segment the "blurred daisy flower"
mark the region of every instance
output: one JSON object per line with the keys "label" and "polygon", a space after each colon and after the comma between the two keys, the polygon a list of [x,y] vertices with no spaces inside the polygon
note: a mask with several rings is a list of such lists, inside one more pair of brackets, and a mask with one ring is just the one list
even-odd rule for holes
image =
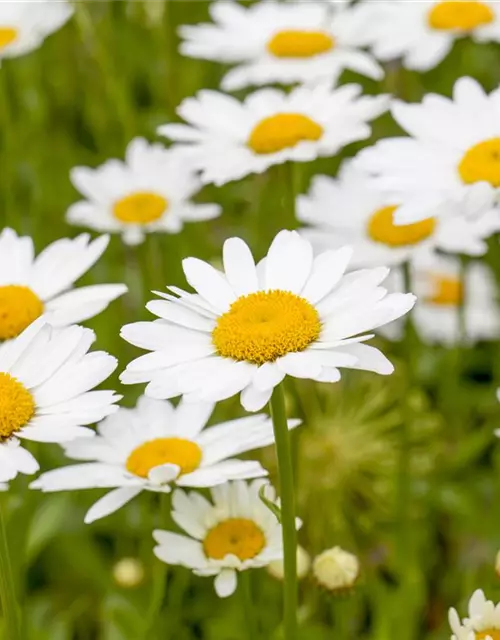
{"label": "blurred daisy flower", "polygon": [[340,378],[339,367],[358,368],[385,374],[393,373],[393,366],[379,350],[362,343],[373,336],[366,333],[407,313],[416,300],[412,294],[387,295],[386,289],[378,286],[389,273],[385,267],[344,274],[353,252],[348,248],[325,252],[313,258],[312,246],[295,231],[281,231],[274,239],[266,257],[256,267],[250,249],[240,238],[231,238],[224,243],[223,256],[224,273],[197,258],[187,258],[182,262],[186,278],[197,294],[192,294],[175,287],[168,288],[177,295],[160,294],[164,299],[150,302],[146,307],[161,319],[154,322],[141,322],[123,326],[122,335],[130,343],[153,352],[132,361],[120,378],[126,384],[149,382],[145,393],[151,397],[167,398],[185,394],[192,401],[220,401],[241,392],[241,403],[250,412],[262,408],[270,399],[273,389],[287,375],[324,382],[337,382]]}
{"label": "blurred daisy flower", "polygon": [[105,309],[109,303],[127,291],[125,284],[112,284],[94,285],[73,289],[73,284],[96,263],[107,247],[110,238],[103,236],[91,242],[88,234],[83,234],[74,239],[65,238],[56,241],[48,246],[35,258],[32,238],[25,236],[18,236],[11,228],[5,228],[0,234],[0,343],[16,337],[35,320],[43,315],[47,322],[58,327],[84,321],[96,315]]}
{"label": "blurred daisy flower", "polygon": [[366,0],[358,9],[360,15],[359,19],[365,26],[365,34],[374,54],[379,60],[386,61],[401,59],[405,67],[419,71],[426,71],[433,68],[441,62],[450,51],[456,39],[468,36],[477,42],[500,41],[500,6],[496,0],[443,0],[427,0],[423,2],[409,2],[405,0],[374,1]]}
{"label": "blurred daisy flower", "polygon": [[99,421],[118,410],[114,403],[121,398],[112,391],[92,391],[114,371],[117,365],[116,359],[102,351],[87,353],[95,338],[94,331],[75,325],[61,329],[55,329],[40,319],[33,323],[18,337],[7,343],[0,352],[0,481],[7,481],[16,477],[17,473],[33,474],[38,468],[38,464],[31,454],[20,446],[18,438],[40,442],[63,443],[84,436],[93,435],[93,431],[85,426]]}
{"label": "blurred daisy flower", "polygon": [[30,2],[10,1],[0,2],[0,59],[10,57],[17,57],[28,53],[39,47],[47,36],[61,28],[73,14],[73,9],[70,3],[63,0],[56,2],[49,0],[34,0]]}
{"label": "blurred daisy flower", "polygon": [[181,53],[187,56],[238,65],[223,78],[221,85],[223,90],[230,91],[244,88],[252,85],[305,83],[323,81],[336,82],[342,71],[348,69],[378,80],[384,76],[383,70],[371,56],[359,48],[364,43],[366,30],[365,14],[354,9],[346,9],[344,5],[330,5],[324,2],[313,2],[285,4],[271,0],[245,7],[234,2],[225,0],[211,4],[210,11],[214,24],[187,25],[180,27],[180,34],[184,41],[181,45]]}
{"label": "blurred daisy flower", "polygon": [[357,161],[361,169],[375,175],[375,183],[394,204],[400,205],[395,213],[395,224],[408,224],[430,217],[447,215],[459,204],[470,216],[484,209],[497,198],[500,181],[500,89],[495,90],[488,96],[478,82],[465,76],[455,83],[452,100],[432,93],[425,96],[421,104],[408,104],[395,100],[392,107],[393,118],[413,137],[388,138],[359,153]]}
{"label": "blurred daisy flower", "polygon": [[419,257],[422,253],[436,248],[447,252],[471,255],[484,255],[488,249],[485,240],[500,229],[500,209],[488,206],[485,211],[475,216],[462,215],[463,207],[457,206],[454,215],[427,218],[415,223],[396,225],[393,219],[398,206],[392,205],[385,194],[373,187],[368,176],[352,162],[345,162],[337,179],[326,176],[318,176],[314,178],[310,192],[297,198],[297,218],[307,225],[300,233],[310,241],[317,251],[351,245],[354,250],[352,266],[369,266],[396,265]]}
{"label": "blurred daisy flower", "polygon": [[361,96],[361,86],[351,84],[333,90],[328,82],[312,87],[299,87],[287,93],[274,89],[262,89],[250,95],[242,102],[233,97],[215,91],[203,90],[196,97],[183,100],[177,112],[188,124],[166,124],[159,127],[158,132],[176,142],[175,149],[201,170],[203,182],[221,185],[253,173],[262,173],[271,166],[289,161],[308,162],[322,156],[333,156],[350,143],[368,138],[372,132],[368,123],[387,109],[389,99],[385,96]]}
{"label": "blurred daisy flower", "polygon": [[[212,503],[198,493],[188,494],[181,490],[176,490],[173,495],[172,517],[175,523],[186,532],[187,536],[157,529],[153,534],[158,545],[154,550],[155,555],[166,564],[187,567],[199,576],[215,576],[215,589],[220,598],[233,594],[237,586],[237,572],[267,566],[270,562],[283,558],[281,526],[274,514],[261,500],[259,492],[265,483],[259,479],[250,483],[239,481],[225,484],[211,489]],[[267,485],[267,498],[275,503],[274,489]]]}
{"label": "blurred daisy flower", "polygon": [[[461,268],[459,259],[454,257],[428,254],[413,266],[411,283],[417,297],[417,303],[412,312],[412,317],[419,334],[425,342],[452,345],[463,341],[470,344],[482,340],[496,340],[500,331],[500,312],[496,298],[496,284],[493,274],[487,266],[480,262],[473,262],[467,265],[465,273],[465,284],[462,283],[460,275]],[[393,270],[386,284],[391,291],[404,291],[403,272]],[[397,322],[382,328],[381,332],[389,338],[400,339],[402,326]],[[459,308],[463,306],[464,329],[465,335],[462,334]]]}
{"label": "blurred daisy flower", "polygon": [[[108,487],[116,488],[90,507],[84,522],[89,523],[113,513],[144,490],[169,493],[174,483],[180,486],[204,488],[221,484],[229,480],[255,478],[268,474],[258,462],[233,459],[236,455],[269,445],[274,441],[272,423],[266,415],[258,415],[234,420],[204,429],[214,407],[212,403],[180,403],[176,409],[168,402],[141,397],[135,409],[122,408],[114,415],[107,418],[98,428],[98,436],[91,438],[81,438],[65,447],[66,454],[73,459],[89,461],[56,469],[43,474],[30,486],[45,492]],[[290,428],[298,425],[298,421],[289,421]]]}
{"label": "blurred daisy flower", "polygon": [[67,213],[67,219],[70,223],[112,233],[120,233],[127,244],[137,244],[143,241],[146,233],[158,232],[177,233],[182,230],[184,222],[208,220],[219,216],[222,210],[218,204],[195,204],[189,200],[201,187],[201,183],[195,172],[175,154],[158,144],[149,144],[144,138],[136,138],[127,146],[125,162],[109,160],[96,169],[77,167],[71,170],[71,179],[74,185],[87,199],[71,205]]}
{"label": "blurred daisy flower", "polygon": [[449,620],[452,632],[452,640],[497,640],[500,636],[500,604],[495,605],[494,602],[486,600],[485,596],[482,590],[476,590],[470,599],[468,608],[470,617],[460,620],[458,613],[454,608],[450,609],[449,614]]}

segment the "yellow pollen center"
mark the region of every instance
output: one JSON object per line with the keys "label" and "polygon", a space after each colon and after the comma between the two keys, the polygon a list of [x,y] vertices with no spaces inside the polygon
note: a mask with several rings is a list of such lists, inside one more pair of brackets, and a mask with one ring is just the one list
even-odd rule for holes
{"label": "yellow pollen center", "polygon": [[428,14],[428,20],[430,27],[439,30],[449,30],[470,31],[483,25],[491,23],[495,17],[493,10],[487,5],[482,2],[475,0],[466,1],[454,0],[446,0],[435,5]]}
{"label": "yellow pollen center", "polygon": [[371,217],[368,222],[368,235],[375,241],[394,247],[398,247],[417,244],[433,234],[435,227],[435,218],[428,218],[415,223],[403,225],[395,225],[393,221],[393,215],[397,207],[395,206],[387,206],[376,211]]}
{"label": "yellow pollen center", "polygon": [[463,182],[467,184],[471,184],[481,181],[489,182],[493,187],[500,187],[500,137],[478,143],[469,149],[464,155],[460,163],[458,168],[460,176]]}
{"label": "yellow pollen center", "polygon": [[226,313],[220,316],[212,333],[212,340],[220,356],[239,361],[245,361],[260,365],[266,362],[272,362],[288,353],[302,351],[318,338],[321,330],[321,324],[318,312],[307,300],[288,291],[272,290],[272,291],[252,293],[237,299]]}
{"label": "yellow pollen center", "polygon": [[433,287],[434,291],[431,295],[427,297],[427,301],[439,305],[444,305],[459,306],[463,301],[464,294],[462,282],[459,279],[447,276],[436,275],[432,275]]}
{"label": "yellow pollen center", "polygon": [[224,559],[227,555],[231,554],[237,557],[242,561],[251,559],[258,555],[264,547],[266,542],[264,535],[261,529],[251,520],[239,518],[231,518],[220,523],[211,529],[207,534],[203,542],[204,551],[207,557],[212,559],[219,560]]}
{"label": "yellow pollen center", "polygon": [[279,58],[306,58],[315,56],[329,51],[333,49],[335,45],[334,38],[326,32],[320,31],[286,30],[282,30],[274,35],[267,45],[268,51],[273,55]]}
{"label": "yellow pollen center", "polygon": [[192,441],[176,437],[169,437],[165,438],[160,438],[145,442],[132,451],[126,462],[126,467],[129,472],[135,475],[146,479],[151,469],[164,464],[173,464],[179,466],[181,474],[191,473],[199,467],[202,459],[202,452],[199,446]]}
{"label": "yellow pollen center", "polygon": [[34,400],[30,392],[25,388],[23,384],[9,374],[4,372],[0,372],[0,440],[9,438],[14,433],[27,424],[32,417],[35,411],[35,405]]}
{"label": "yellow pollen center", "polygon": [[256,154],[266,154],[278,152],[286,148],[290,148],[296,146],[299,142],[306,141],[316,141],[320,139],[323,133],[323,128],[309,117],[299,113],[280,113],[264,119],[255,126],[251,133],[247,144]]}
{"label": "yellow pollen center", "polygon": [[5,286],[0,286],[0,340],[5,340],[13,338],[17,336],[43,313],[43,303],[31,289],[25,286],[17,285],[7,285]]}
{"label": "yellow pollen center", "polygon": [[486,640],[487,638],[491,638],[491,640],[500,640],[500,630],[496,629],[487,629],[485,630],[480,632],[476,632],[475,636],[475,640]]}
{"label": "yellow pollen center", "polygon": [[18,30],[12,27],[0,27],[0,50],[6,47],[12,43],[16,40],[18,36]]}
{"label": "yellow pollen center", "polygon": [[115,203],[113,207],[113,215],[120,221],[126,224],[147,224],[160,219],[167,209],[168,205],[167,199],[162,196],[152,192],[137,192],[123,198]]}

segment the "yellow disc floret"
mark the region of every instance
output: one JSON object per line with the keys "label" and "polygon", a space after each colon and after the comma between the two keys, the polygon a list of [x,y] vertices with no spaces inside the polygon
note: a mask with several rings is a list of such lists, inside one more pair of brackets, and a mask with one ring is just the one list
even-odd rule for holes
{"label": "yellow disc floret", "polygon": [[199,467],[202,459],[202,453],[201,449],[195,442],[177,437],[169,437],[165,438],[159,438],[145,442],[132,451],[126,462],[126,467],[129,472],[146,479],[151,469],[164,464],[173,464],[179,466],[181,474],[191,473]]}
{"label": "yellow disc floret", "polygon": [[320,336],[321,324],[318,312],[306,299],[287,291],[273,290],[254,293],[238,298],[226,313],[220,316],[212,333],[212,339],[219,355],[239,361],[245,361],[260,365],[266,362],[272,362],[288,353],[303,351]]}
{"label": "yellow disc floret", "polygon": [[484,640],[488,639],[495,640],[500,640],[500,630],[491,628],[490,629],[486,629],[482,631],[475,633],[475,640]]}
{"label": "yellow disc floret", "polygon": [[18,30],[12,27],[0,27],[0,50],[6,47],[11,44],[17,39],[18,35]]}
{"label": "yellow disc floret", "polygon": [[281,58],[309,58],[329,51],[333,49],[335,45],[334,38],[326,32],[320,31],[285,30],[276,33],[268,43],[267,48],[270,53],[276,57]]}
{"label": "yellow disc floret", "polygon": [[296,146],[299,142],[306,141],[316,141],[320,139],[323,133],[323,128],[307,116],[299,113],[280,113],[264,119],[255,126],[248,140],[248,145],[256,154],[268,154],[278,152],[286,148],[290,148]]}
{"label": "yellow disc floret", "polygon": [[0,372],[0,441],[8,438],[27,424],[35,413],[35,403],[32,395],[24,386],[21,382],[9,374],[4,372]]}
{"label": "yellow disc floret", "polygon": [[458,168],[460,176],[463,182],[467,184],[472,184],[481,181],[488,182],[495,187],[500,187],[500,137],[496,137],[479,143],[470,148],[464,155],[460,163]]}
{"label": "yellow disc floret", "polygon": [[168,207],[168,202],[166,198],[158,194],[151,192],[136,192],[125,197],[115,203],[113,207],[113,215],[120,221],[126,224],[146,224],[154,222],[162,217]]}
{"label": "yellow disc floret", "polygon": [[263,532],[252,520],[240,518],[232,518],[221,522],[210,530],[207,534],[203,542],[204,551],[207,557],[216,560],[221,560],[230,554],[236,556],[242,561],[248,560],[253,558],[259,554],[265,546],[266,541]]}
{"label": "yellow disc floret", "polygon": [[368,222],[368,235],[375,241],[393,247],[399,247],[417,244],[431,236],[435,228],[435,218],[428,218],[415,223],[403,225],[395,225],[393,219],[396,206],[387,206],[376,211],[371,217]]}
{"label": "yellow disc floret", "polygon": [[0,340],[5,340],[13,338],[17,336],[43,313],[43,303],[39,298],[29,287],[18,285],[7,285],[5,286],[0,286]]}
{"label": "yellow disc floret", "polygon": [[464,290],[461,281],[457,278],[435,274],[431,276],[432,278],[433,293],[426,298],[429,302],[440,305],[458,306],[463,303],[464,295]]}
{"label": "yellow disc floret", "polygon": [[428,15],[428,20],[430,27],[439,30],[447,30],[470,31],[478,27],[491,23],[495,17],[494,13],[490,6],[482,2],[475,0],[464,1],[458,0],[446,0],[435,5],[430,11]]}

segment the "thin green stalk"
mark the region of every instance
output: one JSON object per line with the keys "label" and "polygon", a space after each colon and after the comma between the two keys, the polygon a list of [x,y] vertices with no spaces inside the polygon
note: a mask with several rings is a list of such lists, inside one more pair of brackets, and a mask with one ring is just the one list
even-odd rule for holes
{"label": "thin green stalk", "polygon": [[240,573],[239,580],[239,588],[241,592],[241,601],[243,612],[243,623],[245,627],[245,632],[249,640],[258,640],[259,637],[253,602],[251,587],[251,577],[249,571],[244,571]]}
{"label": "thin green stalk", "polygon": [[10,640],[21,640],[20,621],[12,569],[11,565],[3,511],[3,506],[0,501],[0,597],[2,606],[4,625],[4,638]]}
{"label": "thin green stalk", "polygon": [[283,386],[279,385],[275,388],[270,401],[270,408],[273,424],[279,471],[281,502],[282,529],[284,552],[284,636],[285,640],[295,640],[297,636],[297,578],[296,561],[297,539],[295,516],[295,500],[293,470],[289,432],[287,424]]}

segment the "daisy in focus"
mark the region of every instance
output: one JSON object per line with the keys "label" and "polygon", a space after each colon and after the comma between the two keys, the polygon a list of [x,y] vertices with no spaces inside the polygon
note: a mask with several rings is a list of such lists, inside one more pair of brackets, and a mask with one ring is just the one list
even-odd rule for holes
{"label": "daisy in focus", "polygon": [[391,111],[395,121],[412,136],[383,139],[373,147],[362,151],[357,158],[360,168],[374,175],[374,182],[398,208],[395,214],[395,224],[408,224],[428,218],[448,215],[458,206],[464,207],[470,216],[489,207],[498,196],[500,181],[500,92],[499,88],[487,96],[480,84],[471,78],[465,77],[455,82],[452,100],[436,94],[428,94],[419,105],[394,101]]}
{"label": "daisy in focus", "polygon": [[200,91],[196,97],[183,100],[177,112],[188,124],[166,124],[159,127],[158,132],[176,143],[173,147],[202,172],[202,182],[221,185],[253,173],[262,173],[271,166],[289,161],[308,162],[319,157],[333,156],[350,143],[368,138],[371,133],[369,122],[383,113],[388,107],[388,96],[361,96],[361,87],[357,85],[346,85],[333,90],[328,82],[312,87],[299,87],[287,93],[274,89],[263,89],[251,94],[242,102],[226,94],[207,90]]}
{"label": "daisy in focus", "polygon": [[[175,408],[168,402],[141,397],[135,409],[120,408],[116,414],[105,419],[98,427],[98,436],[90,438],[82,438],[65,446],[65,453],[71,458],[88,462],[59,468],[42,474],[30,487],[47,492],[107,487],[114,489],[93,505],[86,515],[85,522],[89,523],[116,511],[144,490],[169,493],[172,485],[202,488],[222,484],[230,480],[255,478],[267,475],[267,471],[256,461],[236,460],[234,456],[274,443],[272,423],[266,415],[256,415],[205,428],[214,407],[211,403],[181,403]],[[299,421],[289,421],[289,428],[297,426]]]}
{"label": "daisy in focus", "polygon": [[[487,266],[479,261],[468,264],[465,273],[465,285],[461,282],[459,258],[428,254],[412,267],[412,285],[417,296],[417,302],[412,312],[412,318],[418,333],[425,342],[442,344],[449,346],[461,343],[472,344],[482,340],[487,341],[496,340],[500,332],[500,312],[496,298],[496,284],[493,274]],[[394,270],[391,275],[387,284],[390,291],[404,291],[403,272]],[[382,329],[381,333],[398,340],[402,334],[402,326],[397,322]],[[463,307],[464,326],[462,331],[459,307]]]}
{"label": "daisy in focus", "polygon": [[109,160],[96,169],[77,167],[71,170],[71,181],[86,199],[73,204],[67,212],[67,221],[72,224],[88,227],[102,232],[119,233],[126,244],[138,244],[142,242],[146,234],[156,232],[177,233],[181,231],[185,222],[209,220],[219,216],[222,210],[218,204],[196,204],[189,199],[198,192],[202,185],[194,170],[174,154],[159,144],[149,144],[144,138],[135,138],[127,147],[125,161]]}
{"label": "daisy in focus", "polygon": [[353,247],[354,251],[351,267],[397,265],[418,258],[423,253],[437,248],[446,252],[477,256],[486,254],[487,246],[485,240],[500,229],[500,209],[488,206],[485,211],[469,217],[458,205],[454,215],[427,218],[418,222],[400,225],[394,224],[394,216],[397,209],[380,190],[376,189],[367,175],[357,167],[355,162],[345,162],[336,179],[326,176],[315,176],[309,194],[297,196],[297,218],[307,226],[300,231],[301,235],[309,240],[317,251],[349,245]]}
{"label": "daisy in focus", "polygon": [[458,613],[454,608],[450,609],[449,614],[449,621],[453,634],[451,640],[498,640],[500,637],[500,605],[486,599],[482,590],[476,590],[470,599],[468,608],[470,617],[460,620]]}
{"label": "daisy in focus", "polygon": [[294,231],[282,231],[275,237],[266,257],[256,266],[250,249],[240,238],[231,238],[224,243],[223,256],[224,273],[197,258],[187,258],[182,262],[186,279],[196,292],[192,294],[175,287],[167,287],[177,295],[159,294],[163,299],[150,302],[146,307],[160,320],[135,323],[123,327],[122,336],[131,343],[152,352],[131,362],[120,378],[124,384],[147,382],[146,395],[161,399],[185,394],[190,401],[220,401],[241,392],[241,404],[249,411],[260,410],[269,400],[273,390],[287,375],[324,382],[337,382],[340,378],[339,367],[358,368],[385,374],[393,373],[393,366],[379,350],[363,343],[373,336],[367,333],[407,313],[414,306],[415,298],[412,294],[390,294],[380,285],[389,272],[382,268],[344,274],[353,252],[348,248],[327,251],[314,258],[311,244]]}
{"label": "daisy in focus", "polygon": [[30,52],[39,47],[48,36],[63,26],[73,14],[73,9],[70,3],[64,0],[57,2],[49,0],[37,0],[30,2],[0,2],[0,59],[21,56]]}
{"label": "daisy in focus", "polygon": [[361,20],[363,16],[367,38],[374,54],[379,60],[388,61],[402,59],[404,67],[419,71],[427,71],[435,67],[447,56],[456,40],[468,36],[477,42],[500,41],[500,4],[494,0],[427,0],[423,2],[409,2],[405,0],[374,1],[367,0],[358,8]]}
{"label": "daisy in focus", "polygon": [[184,40],[181,46],[181,53],[189,57],[205,59],[236,65],[222,80],[221,87],[226,91],[241,89],[252,85],[305,83],[327,81],[334,84],[345,68],[377,80],[383,77],[384,71],[371,56],[359,48],[364,44],[366,28],[364,13],[341,5],[322,2],[293,3],[287,4],[270,0],[247,7],[226,0],[212,3],[209,10],[214,24],[187,25],[180,27],[180,35]]}
{"label": "daisy in focus", "polygon": [[74,239],[65,238],[55,241],[35,257],[32,238],[25,236],[18,236],[14,230],[6,227],[0,234],[0,344],[19,335],[35,320],[43,315],[46,321],[55,326],[60,327],[84,321],[105,310],[109,303],[126,292],[128,288],[123,284],[107,284],[73,288],[73,284],[96,263],[107,247],[109,239],[106,235],[91,241],[87,234],[83,234]]}
{"label": "daisy in focus", "polygon": [[[237,572],[266,566],[272,561],[281,559],[283,555],[281,526],[274,514],[261,500],[259,490],[266,484],[261,479],[248,483],[238,481],[211,488],[211,502],[199,494],[193,492],[189,494],[177,489],[173,495],[172,519],[188,535],[183,535],[161,530],[154,531],[153,535],[158,544],[154,549],[155,556],[167,564],[187,567],[200,576],[215,577],[215,590],[220,597],[229,597],[237,588]],[[274,488],[266,485],[266,498],[275,503]]]}
{"label": "daisy in focus", "polygon": [[38,470],[38,464],[31,454],[20,446],[19,438],[38,442],[61,443],[85,436],[93,435],[93,431],[86,427],[117,411],[115,404],[121,397],[110,391],[92,391],[115,370],[117,363],[115,358],[102,351],[87,353],[95,339],[94,331],[75,325],[56,330],[41,319],[29,326],[21,335],[5,344],[0,353],[0,482],[14,479],[18,473],[31,474]]}

